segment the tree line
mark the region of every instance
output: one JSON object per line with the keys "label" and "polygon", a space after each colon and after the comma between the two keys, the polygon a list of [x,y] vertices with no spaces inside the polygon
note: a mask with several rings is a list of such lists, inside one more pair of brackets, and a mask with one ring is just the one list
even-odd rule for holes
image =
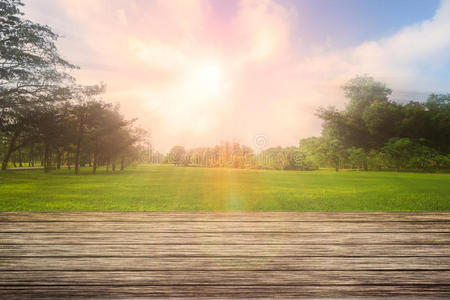
{"label": "tree line", "polygon": [[101,97],[105,89],[105,84],[86,86],[79,85],[70,74],[77,67],[60,56],[55,43],[60,37],[47,26],[38,24],[24,18],[20,9],[23,4],[20,0],[0,0],[0,152],[3,171],[9,166],[42,166],[46,172],[54,168],[69,167],[78,175],[81,166],[90,166],[94,174],[99,166],[105,166],[107,170],[116,171],[116,164],[121,169],[133,162],[162,163],[209,167],[292,170],[311,170],[324,167],[373,170],[394,169],[398,170],[411,169],[434,170],[450,168],[450,94],[431,94],[424,102],[412,101],[403,105],[389,99],[392,91],[383,84],[368,76],[359,76],[344,84],[343,90],[349,102],[342,111],[332,107],[318,109],[317,116],[323,121],[321,136],[302,139],[297,147],[275,147],[256,153],[250,147],[234,142],[224,142],[213,147],[203,147],[187,150],[181,146],[174,146],[167,155],[152,151],[147,132],[134,125],[135,120],[127,120],[120,112],[119,107],[103,101]]}
{"label": "tree line", "polygon": [[126,120],[117,107],[100,99],[105,89],[105,84],[89,86],[78,85],[69,72],[78,68],[61,57],[55,44],[59,36],[47,26],[38,24],[24,18],[20,9],[23,4],[20,0],[0,0],[0,129],[2,170],[6,169],[11,161],[15,165],[42,166],[46,172],[51,169],[66,166],[78,174],[81,166],[90,165],[94,174],[99,166],[105,166],[115,172],[116,164],[120,164],[120,169],[139,157],[140,151],[139,143],[146,135],[145,131],[133,126],[134,120]]}
{"label": "tree line", "polygon": [[228,142],[224,142],[213,147],[201,147],[185,151],[187,150],[182,146],[174,146],[164,158],[163,163],[170,163],[179,166],[192,166],[232,168],[257,168],[257,159],[252,148],[235,142],[232,143]]}
{"label": "tree line", "polygon": [[450,94],[431,94],[424,102],[412,101],[405,104],[398,103],[389,99],[392,91],[382,83],[374,80],[371,76],[358,76],[343,86],[344,94],[350,100],[343,111],[332,107],[319,109],[316,115],[323,120],[322,137],[308,139],[300,141],[300,148],[304,148],[311,153],[315,149],[311,157],[319,164],[327,164],[337,169],[344,167],[360,168],[365,170],[372,169],[416,169],[435,170],[450,167]]}
{"label": "tree line", "polygon": [[342,111],[332,107],[318,109],[317,116],[323,120],[321,136],[302,139],[297,147],[274,147],[255,154],[251,148],[234,143],[226,142],[212,148],[201,148],[186,150],[181,146],[175,146],[165,158],[165,162],[177,165],[187,165],[213,167],[253,168],[287,170],[311,170],[323,167],[336,169],[347,168],[366,170],[385,170],[389,169],[400,170],[422,170],[433,171],[450,168],[450,94],[432,94],[423,102],[411,101],[403,105],[389,99],[392,91],[383,84],[366,75],[355,77],[343,86],[344,94],[350,100]]}

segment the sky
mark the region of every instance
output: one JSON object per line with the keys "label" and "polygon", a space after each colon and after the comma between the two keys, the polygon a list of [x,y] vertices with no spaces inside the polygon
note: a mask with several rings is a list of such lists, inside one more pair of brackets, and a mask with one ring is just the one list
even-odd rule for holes
{"label": "sky", "polygon": [[106,83],[107,89],[103,97],[105,101],[120,103],[121,111],[129,118],[138,118],[137,124],[150,132],[154,148],[166,153],[173,145],[183,145],[187,147],[212,146],[226,140],[242,143],[259,150],[270,147],[298,145],[300,138],[320,135],[321,122],[314,114],[318,107],[334,106],[342,109],[346,102],[340,86],[356,75],[368,74],[385,83],[394,90],[391,99],[402,103],[412,100],[425,100],[429,92],[450,93],[450,0],[200,0],[24,0],[26,17],[51,27],[63,37],[56,43],[62,55],[81,69],[73,73],[80,84]]}

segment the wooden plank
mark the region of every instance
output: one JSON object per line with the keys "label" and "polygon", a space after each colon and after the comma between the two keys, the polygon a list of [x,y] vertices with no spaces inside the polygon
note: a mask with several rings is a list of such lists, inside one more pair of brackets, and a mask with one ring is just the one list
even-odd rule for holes
{"label": "wooden plank", "polygon": [[182,213],[163,212],[152,213],[0,213],[0,298],[139,297],[259,297],[347,297],[370,296],[450,296],[450,214],[384,213]]}
{"label": "wooden plank", "polygon": [[205,221],[224,222],[228,221],[251,222],[277,222],[281,221],[300,222],[318,221],[325,222],[337,222],[341,221],[352,222],[384,222],[388,221],[407,222],[424,222],[431,221],[435,222],[440,221],[450,222],[450,212],[0,212],[0,222],[69,221],[86,222],[84,221],[109,222],[178,222],[195,221],[200,222]]}
{"label": "wooden plank", "polygon": [[450,284],[450,271],[318,271],[196,271],[166,271],[162,272],[158,271],[84,271],[16,271],[0,272],[0,285],[65,285],[69,284],[92,285],[112,285],[116,284],[127,285],[219,285],[223,284],[228,285],[313,285],[324,282],[329,285],[366,285],[370,284],[381,285],[386,284],[386,279],[389,278],[389,283],[397,285],[426,284]]}
{"label": "wooden plank", "polygon": [[116,222],[10,222],[6,222],[1,225],[1,232],[64,232],[68,233],[79,232],[308,232],[312,233],[319,232],[423,232],[450,232],[450,222],[377,222],[365,223],[343,222],[238,222],[156,222],[138,223]]}
{"label": "wooden plank", "polygon": [[327,285],[293,286],[186,286],[179,285],[175,286],[85,286],[72,285],[62,286],[13,286],[1,287],[0,296],[6,299],[25,299],[37,298],[42,299],[65,298],[92,298],[96,297],[107,298],[157,297],[189,297],[197,299],[202,298],[250,298],[261,297],[266,299],[275,298],[302,297],[325,297],[332,298],[355,297],[419,297],[423,296],[442,297],[450,297],[450,289],[448,285],[405,285],[399,286],[387,285],[351,285],[339,286]]}
{"label": "wooden plank", "polygon": [[94,257],[99,256],[141,256],[145,257],[150,256],[154,257],[165,256],[243,256],[247,257],[256,256],[372,256],[450,256],[450,245],[333,245],[259,245],[255,244],[251,245],[143,245],[97,245],[93,244],[79,245],[20,245],[0,245],[0,256],[90,256]]}
{"label": "wooden plank", "polygon": [[220,232],[216,233],[167,233],[163,232],[149,233],[123,233],[119,232],[97,233],[43,233],[39,232],[37,233],[0,233],[0,244],[136,244],[247,244],[297,244],[301,245],[306,244],[450,244],[450,233],[392,233],[388,232],[380,233],[274,233],[262,232],[224,233]]}
{"label": "wooden plank", "polygon": [[450,257],[353,257],[349,258],[343,257],[212,257],[208,256],[200,257],[138,257],[118,256],[115,257],[0,257],[0,271],[14,270],[18,271],[49,270],[83,270],[88,271],[101,270],[130,271],[157,270],[161,271],[172,270],[248,270],[338,270],[407,270],[411,271],[418,270],[450,270]]}

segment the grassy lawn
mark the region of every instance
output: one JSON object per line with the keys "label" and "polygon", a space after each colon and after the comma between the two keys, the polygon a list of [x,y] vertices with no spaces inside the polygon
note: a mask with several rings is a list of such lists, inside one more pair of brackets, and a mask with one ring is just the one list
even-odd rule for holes
{"label": "grassy lawn", "polygon": [[344,171],[340,172],[322,170],[313,172],[190,168],[166,166],[140,166],[123,172],[107,173],[102,169],[97,175],[92,175],[88,169],[83,169],[82,175],[74,176],[71,171],[64,169],[45,174],[41,170],[13,171],[0,172],[0,211],[50,211],[54,210],[67,211],[73,210],[100,211],[204,211],[217,210],[221,211],[236,210],[259,211],[450,211],[450,174],[440,174]]}

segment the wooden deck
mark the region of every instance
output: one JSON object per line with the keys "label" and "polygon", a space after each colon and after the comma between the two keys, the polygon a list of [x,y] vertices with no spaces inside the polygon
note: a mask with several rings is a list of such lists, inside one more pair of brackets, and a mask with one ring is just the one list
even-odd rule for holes
{"label": "wooden deck", "polygon": [[168,296],[199,297],[306,297],[421,296],[450,297],[450,213],[173,213],[165,212],[143,213],[16,213],[2,212],[0,218],[0,299],[16,298],[123,297],[164,297]]}

